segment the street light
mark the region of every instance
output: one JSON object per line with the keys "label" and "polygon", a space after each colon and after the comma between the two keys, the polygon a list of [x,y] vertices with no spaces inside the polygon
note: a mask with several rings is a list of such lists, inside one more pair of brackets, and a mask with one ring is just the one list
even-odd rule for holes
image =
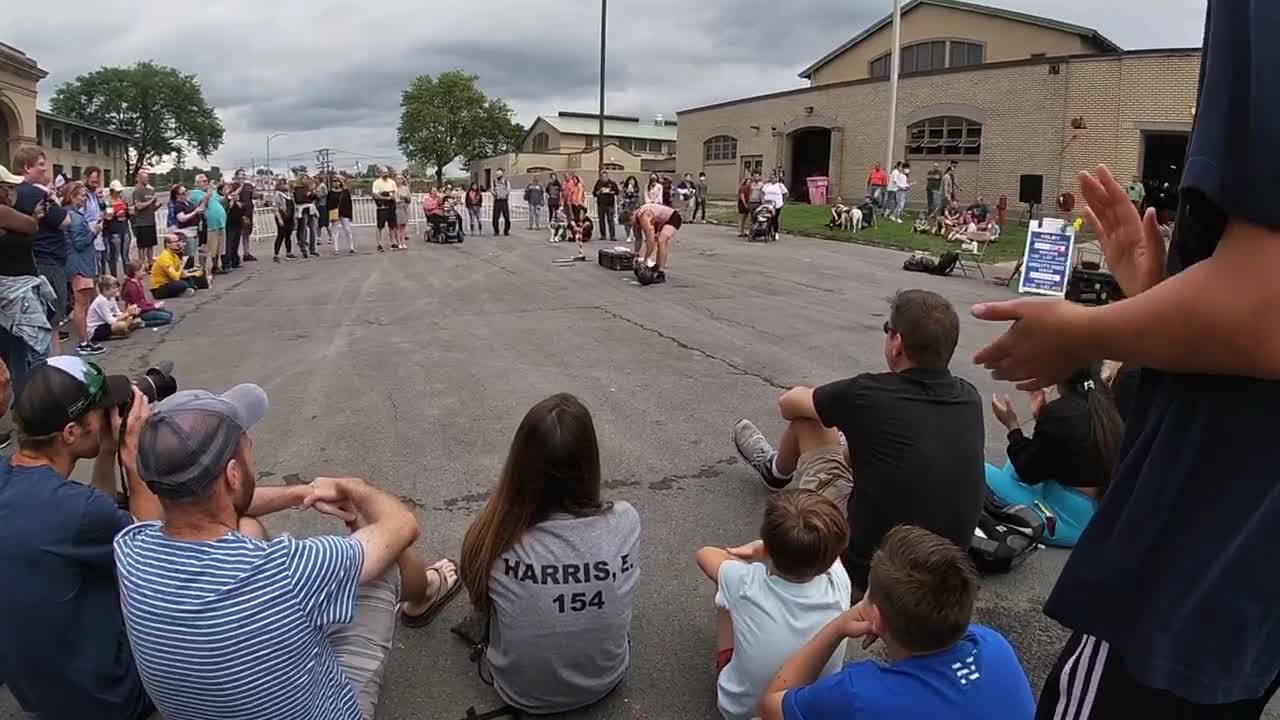
{"label": "street light", "polygon": [[601,17],[599,94],[598,147],[598,177],[604,172],[604,150],[605,138],[604,129],[605,95],[606,47],[606,36],[607,0],[601,0]]}
{"label": "street light", "polygon": [[895,151],[896,113],[897,97],[900,65],[901,37],[900,33],[901,11],[901,0],[893,0],[892,40],[890,64],[888,126],[885,162],[883,167],[887,170],[893,167]]}
{"label": "street light", "polygon": [[270,146],[272,139],[288,134],[285,132],[278,132],[268,136],[266,139],[266,167],[269,173],[271,172],[270,159]]}

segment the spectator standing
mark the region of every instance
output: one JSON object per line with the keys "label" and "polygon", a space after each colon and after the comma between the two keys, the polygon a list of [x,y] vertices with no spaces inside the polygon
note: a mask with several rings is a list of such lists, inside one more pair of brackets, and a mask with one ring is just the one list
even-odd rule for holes
{"label": "spectator standing", "polygon": [[182,184],[177,184],[171,187],[169,195],[167,226],[178,233],[184,242],[186,257],[195,257],[198,250],[198,226],[205,209],[204,203],[192,204],[189,200],[188,190]]}
{"label": "spectator standing", "polygon": [[469,218],[469,228],[471,232],[477,235],[482,235],[483,225],[481,215],[483,204],[483,193],[479,186],[478,182],[473,181],[464,198],[464,202]]}
{"label": "spectator standing", "polygon": [[1047,387],[1084,363],[1106,358],[1142,367],[1108,494],[1074,549],[1044,607],[1047,615],[1073,631],[1043,687],[1038,710],[1041,719],[1077,712],[1100,718],[1128,716],[1138,707],[1144,717],[1259,718],[1280,680],[1280,578],[1266,569],[1274,566],[1280,516],[1276,478],[1280,449],[1268,418],[1280,402],[1280,336],[1274,324],[1280,313],[1280,290],[1273,273],[1280,256],[1280,186],[1265,150],[1280,143],[1279,106],[1273,82],[1258,71],[1280,62],[1280,48],[1272,31],[1280,17],[1275,3],[1211,1],[1207,4],[1199,90],[1171,243],[1166,252],[1154,206],[1139,216],[1120,183],[1105,165],[1079,177],[1086,212],[1126,301],[1090,308],[1061,300],[1003,302],[976,306],[973,313],[981,319],[1016,323],[974,358],[998,379],[1016,381],[1025,389]]}
{"label": "spectator standing", "polygon": [[197,189],[190,193],[190,201],[198,205],[203,204],[205,208],[203,217],[207,238],[204,256],[198,256],[197,262],[207,280],[211,274],[225,274],[222,264],[222,257],[226,243],[226,229],[227,215],[222,199],[206,175],[200,174],[195,177]]}
{"label": "spectator standing", "polygon": [[156,214],[163,200],[149,183],[150,176],[148,170],[138,170],[133,190],[131,216],[135,243],[138,249],[139,261],[147,270],[154,258],[154,254],[157,243]]}
{"label": "spectator standing", "polygon": [[1141,214],[1146,193],[1145,186],[1138,175],[1133,175],[1130,183],[1126,187],[1126,194],[1129,200]]}
{"label": "spectator standing", "polygon": [[[716,585],[717,646],[714,665],[717,672],[717,705],[725,720],[747,720],[756,717],[761,695],[785,660],[821,630],[829,622],[849,609],[851,596],[850,578],[838,559],[849,538],[845,511],[820,494],[806,490],[788,490],[769,498],[760,530],[761,539],[736,548],[704,547],[695,554],[698,566]],[[837,648],[816,675],[823,678],[837,672],[843,664],[843,646]]]}
{"label": "spectator standing", "polygon": [[948,167],[944,173],[943,184],[943,192],[944,198],[947,202],[958,203],[959,183],[955,173],[958,164],[953,160],[948,162]]}
{"label": "spectator standing", "polygon": [[884,190],[884,213],[888,220],[895,222],[901,222],[896,217],[897,212],[898,188],[898,181],[902,178],[901,173],[902,162],[896,162],[890,172],[887,183],[888,183]]}
{"label": "spectator standing", "polygon": [[101,195],[101,169],[95,166],[85,167],[81,181],[86,192],[82,212],[91,233],[93,248],[95,253],[107,251],[107,246],[104,236],[105,226],[105,219],[103,211],[104,199]]}
{"label": "spectator standing", "polygon": [[72,318],[79,340],[76,350],[79,355],[96,355],[104,353],[106,348],[93,342],[88,331],[87,318],[89,306],[96,296],[95,285],[97,267],[93,228],[86,218],[84,212],[91,194],[86,185],[78,181],[72,181],[65,186],[65,198],[70,217],[67,233],[69,248],[65,269],[72,290],[73,308]]}
{"label": "spectator standing", "polygon": [[[758,711],[762,720],[896,720],[900,718],[991,718],[1031,720],[1036,710],[1029,683],[1012,646],[998,631],[971,623],[978,577],[965,551],[944,538],[917,527],[899,526],[888,533],[872,560],[870,590],[858,604],[827,624],[807,643],[784,662],[765,692]],[[836,674],[821,678],[822,671],[844,658],[843,646],[847,640],[863,640],[864,648],[883,640],[887,664],[871,658],[846,664]]]}
{"label": "spectator standing", "polygon": [[696,214],[697,200],[697,187],[695,182],[691,173],[684,173],[683,178],[678,188],[680,191],[680,198],[686,203],[685,210],[689,215],[692,222],[692,217]]}
{"label": "spectator standing", "polygon": [[887,211],[886,206],[888,199],[885,194],[886,189],[888,184],[888,180],[884,172],[880,163],[875,163],[868,176],[867,185],[868,191],[874,203],[879,207]]}
{"label": "spectator standing", "polygon": [[128,261],[130,256],[129,237],[129,209],[124,197],[124,188],[120,180],[113,180],[108,188],[108,204],[103,208],[104,224],[104,236],[107,249],[106,261],[101,269],[103,273],[109,272],[112,276],[118,276],[121,263]]}
{"label": "spectator standing", "polygon": [[552,218],[560,208],[562,204],[563,185],[555,173],[551,173],[545,189],[546,191],[549,225]]}
{"label": "spectator standing", "polygon": [[633,214],[640,206],[641,193],[637,178],[633,175],[629,175],[624,181],[621,188],[619,212],[619,222],[623,227],[626,241],[631,242],[633,238],[632,218]]}
{"label": "spectator standing", "polygon": [[332,185],[328,199],[329,214],[331,219],[331,225],[336,223],[337,229],[333,233],[333,245],[335,254],[341,251],[339,239],[345,237],[348,254],[356,254],[352,232],[353,210],[353,203],[351,195],[345,184],[345,178],[340,175],[334,175]]}
{"label": "spectator standing", "polygon": [[662,204],[668,207],[673,207],[672,192],[672,182],[669,176],[663,175],[660,180],[662,188]]}
{"label": "spectator standing", "polygon": [[[242,262],[254,262],[258,259],[251,253],[254,236],[255,214],[255,204],[254,199],[255,189],[254,184],[245,171],[241,170],[237,173],[241,183],[237,203],[241,213],[241,235],[240,239],[241,255]],[[241,260],[237,259],[237,268]]]}
{"label": "spectator standing", "polygon": [[[379,173],[379,178],[375,179],[370,187],[376,206],[376,246],[378,252],[385,252],[382,243],[382,232],[385,227],[389,242],[393,250],[397,248],[396,184],[389,166],[381,166]],[[276,250],[277,256],[279,249],[279,241],[277,241]]]}
{"label": "spectator standing", "polygon": [[227,217],[226,224],[226,243],[222,257],[222,267],[229,271],[239,268],[241,263],[240,251],[242,214],[239,205],[239,195],[241,179],[241,172],[237,171],[232,182],[221,184],[220,193]]}
{"label": "spectator standing", "polygon": [[[25,146],[18,149],[13,158],[23,176],[10,175],[7,169],[0,175],[6,201],[0,204],[0,216],[7,218],[0,236],[0,297],[6,302],[0,302],[0,358],[8,368],[12,394],[20,392],[30,367],[57,350],[58,319],[65,313],[66,288],[58,291],[45,278],[36,255],[36,244],[53,233],[60,242],[65,263],[66,241],[62,229],[69,221],[68,213],[49,200],[41,183],[47,181],[46,158],[37,147]],[[65,278],[64,265],[48,266],[57,277]],[[7,401],[0,410],[8,409]]]}
{"label": "spectator standing", "polygon": [[[39,230],[32,238],[32,255],[38,274],[47,280],[55,294],[55,305],[52,319],[55,331],[51,337],[49,352],[55,356],[59,351],[58,329],[63,324],[68,303],[68,282],[65,268],[69,250],[68,240],[64,232],[71,222],[69,214],[55,199],[45,185],[49,181],[46,156],[37,147],[21,147],[14,158],[23,175],[23,181],[14,190],[14,209],[38,220]],[[10,346],[16,360],[21,354],[21,348],[14,344]],[[11,363],[10,372],[16,379],[22,375],[21,371],[15,372]],[[29,355],[27,365],[33,365],[36,358]]]}
{"label": "spectator standing", "polygon": [[[468,529],[463,542],[461,573],[474,608],[485,615],[488,643],[480,665],[502,699],[522,712],[541,715],[565,712],[598,702],[622,681],[631,661],[629,634],[639,571],[636,560],[641,530],[639,515],[629,503],[602,499],[599,449],[590,413],[575,397],[562,393],[548,398],[531,408],[516,431],[495,492]],[[543,568],[570,573],[556,582],[543,584],[538,577]]]}
{"label": "spectator standing", "polygon": [[[315,211],[315,196],[311,186],[310,178],[304,175],[295,181],[293,197],[298,251],[301,258],[305,259],[311,256],[316,256],[316,239],[314,233]],[[393,244],[397,236],[394,225],[392,230]],[[393,203],[395,198],[393,192]]]}
{"label": "spectator standing", "polygon": [[651,173],[648,182],[645,194],[644,204],[662,204],[663,192],[661,180],[660,176],[656,173]]}
{"label": "spectator standing", "polygon": [[331,216],[329,210],[328,197],[330,190],[325,178],[324,174],[317,174],[315,187],[317,214],[317,236],[322,232],[326,235],[330,244],[334,244],[335,240],[330,224]]}
{"label": "spectator standing", "polygon": [[[319,478],[308,484],[258,488],[250,429],[265,416],[269,400],[261,387],[243,383],[218,396],[203,390],[183,390],[159,403],[143,424],[138,443],[138,473],[163,506],[163,519],[136,523],[116,535],[114,544],[122,612],[143,684],[165,718],[319,718],[369,720],[373,718],[397,624],[415,628],[428,624],[461,587],[454,565],[446,560],[428,567],[411,547],[420,533],[416,518],[398,498],[355,478]],[[311,508],[346,522],[351,535],[270,539],[260,518],[291,508]],[[233,668],[242,684],[226,675]]]}
{"label": "spectator standing", "polygon": [[[279,262],[279,253],[282,245],[286,251],[286,259],[295,259],[292,249],[292,236],[296,220],[296,210],[294,196],[290,190],[287,179],[280,178],[277,182],[271,205],[275,208],[275,216],[277,231],[274,246],[273,262]],[[391,218],[394,222],[394,207],[391,211]],[[378,213],[382,213],[384,209],[380,207]]]}
{"label": "spectator standing", "polygon": [[[33,368],[12,409],[19,450],[0,462],[0,581],[7,590],[0,597],[0,635],[5,641],[0,657],[0,679],[29,716],[50,720],[94,719],[111,720],[143,720],[155,712],[141,682],[122,618],[111,540],[135,521],[156,518],[161,512],[155,498],[137,476],[137,439],[148,410],[147,401],[125,376],[106,376],[96,367],[75,356],[56,356]],[[117,449],[128,493],[128,510],[117,507]],[[90,485],[69,479],[80,460],[94,460]],[[132,399],[130,414],[118,449],[120,423],[117,406]]]}
{"label": "spectator standing", "polygon": [[406,249],[408,240],[410,212],[411,190],[410,184],[406,176],[402,174],[397,176],[395,180],[396,184],[396,211],[397,231],[400,249]]}
{"label": "spectator standing", "polygon": [[541,229],[541,215],[545,200],[545,192],[536,175],[534,175],[525,189],[524,196],[528,209],[528,229],[533,230]]}
{"label": "spectator standing", "polygon": [[581,179],[576,173],[569,171],[566,175],[564,190],[564,202],[568,209],[568,215],[571,223],[579,223],[586,218],[586,191]]}
{"label": "spectator standing", "polygon": [[709,188],[705,172],[700,172],[695,187],[695,191],[692,221],[699,222],[698,217],[699,211],[701,214],[701,222],[706,222],[706,208],[709,192]]}
{"label": "spectator standing", "polygon": [[770,181],[762,186],[762,195],[764,204],[770,205],[774,210],[772,221],[772,229],[774,240],[778,239],[780,231],[780,220],[788,191],[785,185],[777,175],[773,173],[770,177]]}
{"label": "spectator standing", "polygon": [[136,262],[127,262],[124,266],[125,278],[122,289],[121,295],[127,305],[137,307],[139,312],[138,317],[146,327],[157,327],[171,324],[173,317],[172,311],[165,309],[163,300],[154,302],[147,297],[142,282],[142,270]]}
{"label": "spectator standing", "polygon": [[616,229],[615,225],[616,203],[620,190],[616,182],[609,177],[608,172],[603,171],[593,189],[593,195],[596,199],[599,225],[601,229],[601,240],[612,243],[616,241]]}
{"label": "spectator standing", "polygon": [[489,190],[494,204],[492,214],[492,226],[495,237],[499,234],[499,218],[503,220],[504,224],[502,234],[508,237],[510,233],[510,218],[509,201],[511,189],[510,183],[504,176],[503,168],[498,168],[495,173],[493,183]]}
{"label": "spectator standing", "polygon": [[938,164],[934,162],[927,175],[926,180],[927,203],[928,203],[927,215],[932,217],[941,210],[943,206],[942,199],[942,183],[943,175]]}
{"label": "spectator standing", "polygon": [[752,180],[750,176],[744,175],[737,191],[737,209],[740,221],[738,237],[747,237],[746,228],[751,211],[750,206],[750,201],[752,190]]}

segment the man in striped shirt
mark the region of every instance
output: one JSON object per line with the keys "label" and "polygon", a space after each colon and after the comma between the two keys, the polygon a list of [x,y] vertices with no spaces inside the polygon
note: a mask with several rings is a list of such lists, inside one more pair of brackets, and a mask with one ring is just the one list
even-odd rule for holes
{"label": "man in striped shirt", "polygon": [[[269,400],[257,385],[239,385],[221,396],[202,391],[182,391],[160,403],[145,424],[139,443],[139,474],[164,506],[165,522],[139,523],[122,532],[114,541],[123,613],[143,684],[166,720],[372,719],[398,614],[406,625],[421,626],[430,620],[459,589],[455,565],[445,560],[427,569],[410,548],[419,534],[416,517],[395,497],[354,478],[319,478],[309,485],[255,489],[256,475],[248,429],[264,416]],[[245,520],[290,507],[311,507],[346,521],[353,535],[295,539],[286,535],[270,541],[260,523]]]}

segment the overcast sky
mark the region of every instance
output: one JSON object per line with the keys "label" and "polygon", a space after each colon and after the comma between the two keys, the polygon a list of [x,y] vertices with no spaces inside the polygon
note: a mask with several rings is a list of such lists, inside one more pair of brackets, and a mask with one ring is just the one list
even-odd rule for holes
{"label": "overcast sky", "polygon": [[[344,167],[364,155],[399,164],[396,136],[400,92],[415,76],[457,68],[478,75],[484,92],[507,99],[523,123],[558,110],[593,111],[597,105],[599,14],[595,0],[471,0],[463,3],[408,0],[223,0],[175,4],[153,0],[133,0],[105,11],[97,1],[35,3],[5,1],[0,40],[23,50],[50,73],[40,86],[42,108],[57,85],[102,65],[126,65],[146,58],[196,74],[226,128],[225,142],[211,162],[229,168],[262,161],[269,133],[288,132],[272,143],[272,157],[313,162],[312,150],[324,146],[340,149]],[[610,4],[607,112],[649,117],[717,101],[801,86],[797,72],[892,9],[891,0],[613,0]],[[1125,49],[1200,45],[1206,0],[994,0],[991,4],[1093,27]]]}

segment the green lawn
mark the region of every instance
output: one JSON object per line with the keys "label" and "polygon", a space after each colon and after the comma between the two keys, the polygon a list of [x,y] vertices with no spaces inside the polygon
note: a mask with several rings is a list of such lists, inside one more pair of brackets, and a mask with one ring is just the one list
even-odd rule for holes
{"label": "green lawn", "polygon": [[[904,215],[904,222],[900,224],[879,220],[876,227],[862,229],[855,235],[847,231],[827,228],[831,213],[827,207],[793,204],[784,208],[781,225],[784,232],[813,237],[887,247],[909,251],[921,251],[937,255],[948,249],[957,249],[954,244],[949,245],[939,236],[912,233],[911,228],[918,211],[908,210]],[[984,264],[1019,259],[1023,253],[1027,229],[1027,223],[1010,220],[1009,226],[1002,231],[1000,239],[990,245],[984,257]],[[736,226],[739,220],[734,207],[713,208],[708,218],[721,223]]]}

